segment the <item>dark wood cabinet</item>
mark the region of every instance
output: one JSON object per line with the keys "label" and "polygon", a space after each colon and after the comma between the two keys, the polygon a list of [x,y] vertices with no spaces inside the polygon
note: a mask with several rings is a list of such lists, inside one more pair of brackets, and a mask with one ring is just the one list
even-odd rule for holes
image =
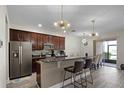
{"label": "dark wood cabinet", "polygon": [[64,50],[65,48],[65,38],[63,37],[59,37],[59,48],[60,50]]}
{"label": "dark wood cabinet", "polygon": [[14,29],[10,29],[10,41],[30,41],[31,36],[30,33],[30,32],[23,31]]}
{"label": "dark wood cabinet", "polygon": [[43,35],[42,34],[38,34],[37,36],[38,38],[37,45],[38,43],[37,49],[39,50],[43,50]]}
{"label": "dark wood cabinet", "polygon": [[50,35],[48,37],[48,43],[52,43],[52,45],[54,41],[52,40],[54,40],[54,36]]}
{"label": "dark wood cabinet", "polygon": [[20,31],[14,29],[10,29],[10,41],[23,41],[22,36]]}
{"label": "dark wood cabinet", "polygon": [[37,37],[37,33],[31,33],[31,38],[32,46],[32,50],[37,50],[38,45],[37,42],[38,38]]}
{"label": "dark wood cabinet", "polygon": [[59,50],[59,37],[58,36],[54,36],[52,42],[53,40],[54,48],[55,50]]}
{"label": "dark wood cabinet", "polygon": [[50,43],[54,44],[54,49],[57,50],[64,50],[65,48],[65,38],[63,37],[56,36],[44,34],[37,33],[24,31],[15,29],[10,29],[10,41],[27,41],[32,42],[32,50],[42,50],[43,48],[43,43]]}
{"label": "dark wood cabinet", "polygon": [[22,37],[23,41],[29,41],[30,43],[31,39],[31,33],[29,32],[21,32]]}
{"label": "dark wood cabinet", "polygon": [[43,34],[42,37],[43,43],[48,43],[49,41],[49,35],[47,35]]}

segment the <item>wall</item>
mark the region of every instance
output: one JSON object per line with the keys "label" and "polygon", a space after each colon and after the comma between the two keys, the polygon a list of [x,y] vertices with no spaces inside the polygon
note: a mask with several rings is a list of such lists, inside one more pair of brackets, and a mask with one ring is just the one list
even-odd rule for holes
{"label": "wall", "polygon": [[75,36],[71,35],[66,35],[65,40],[65,51],[69,58],[70,57],[81,57],[82,55],[83,50],[82,52],[81,50],[81,41],[80,37]]}
{"label": "wall", "polygon": [[8,28],[6,25],[6,17],[7,13],[6,10],[6,6],[0,6],[0,40],[4,41],[3,42],[3,45],[1,49],[0,47],[0,87],[6,87],[6,63],[8,63],[8,57],[7,59],[8,55],[7,57],[8,53],[7,55],[8,51],[7,52],[8,49],[8,38],[6,37],[8,37],[7,33],[8,35],[7,29],[8,31],[7,27]]}
{"label": "wall", "polygon": [[[81,44],[82,48],[81,46],[82,54],[84,57],[86,52],[87,54],[88,52],[88,56],[93,56],[93,39],[91,38],[87,38],[88,44],[87,46],[84,46],[82,42]],[[81,39],[82,39],[82,38],[81,37]]]}
{"label": "wall", "polygon": [[117,39],[117,55],[118,53],[117,59],[118,61],[117,62],[119,63],[117,64],[120,69],[120,65],[123,64],[124,64],[124,32],[120,32],[119,37]]}

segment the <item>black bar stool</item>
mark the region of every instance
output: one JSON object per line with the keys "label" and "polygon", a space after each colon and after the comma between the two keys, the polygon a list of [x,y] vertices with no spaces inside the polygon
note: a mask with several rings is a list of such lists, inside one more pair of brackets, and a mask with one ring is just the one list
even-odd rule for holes
{"label": "black bar stool", "polygon": [[[86,82],[86,86],[87,86],[87,82],[93,84],[93,78],[91,70],[92,70],[92,59],[90,58],[86,59],[85,60],[85,65],[83,69],[84,69],[85,77]],[[88,69],[90,73],[90,75],[91,81],[89,81],[87,80],[86,69]]]}
{"label": "black bar stool", "polygon": [[[64,76],[63,85],[62,87],[64,87],[64,81],[65,81],[71,78],[71,84],[75,85],[73,86],[75,87],[79,87],[74,84],[77,83],[83,87],[87,87],[84,85],[83,84],[82,77],[84,65],[84,62],[82,61],[76,61],[74,64],[74,66],[72,66],[64,68],[65,72]],[[80,75],[80,79],[81,83],[80,83],[76,81],[76,76],[79,75]],[[66,72],[70,72],[71,73],[71,77],[67,78],[66,77]],[[74,81],[72,84],[72,79],[74,79]]]}

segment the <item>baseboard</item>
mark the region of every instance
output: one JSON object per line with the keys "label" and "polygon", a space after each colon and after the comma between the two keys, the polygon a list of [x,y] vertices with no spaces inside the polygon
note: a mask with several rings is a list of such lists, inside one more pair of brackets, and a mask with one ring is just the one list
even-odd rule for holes
{"label": "baseboard", "polygon": [[[63,82],[56,84],[48,88],[61,88],[63,83]],[[64,84],[65,86],[71,83],[71,81],[70,83],[71,79],[69,79],[65,81]],[[76,80],[79,80],[80,78],[79,74],[76,78]],[[91,73],[89,71],[85,74],[89,75]],[[84,74],[81,76],[84,77]]]}

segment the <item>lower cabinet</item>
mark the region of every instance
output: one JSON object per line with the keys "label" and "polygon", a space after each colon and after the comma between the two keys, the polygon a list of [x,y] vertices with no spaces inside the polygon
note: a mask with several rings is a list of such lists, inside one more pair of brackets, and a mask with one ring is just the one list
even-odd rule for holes
{"label": "lower cabinet", "polygon": [[35,73],[37,69],[37,63],[36,62],[40,59],[32,59],[32,73]]}

